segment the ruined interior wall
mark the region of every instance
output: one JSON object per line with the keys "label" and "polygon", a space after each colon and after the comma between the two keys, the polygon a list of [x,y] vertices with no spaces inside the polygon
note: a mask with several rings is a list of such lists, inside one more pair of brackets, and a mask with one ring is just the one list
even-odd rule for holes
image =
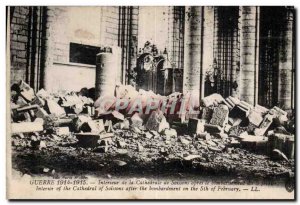
{"label": "ruined interior wall", "polygon": [[10,83],[12,84],[17,82],[20,80],[25,80],[26,78],[27,59],[28,55],[27,50],[28,46],[28,35],[29,7],[18,6],[16,7],[15,7],[13,12],[11,12],[12,16],[11,15],[9,20],[8,18],[8,23],[10,23],[10,53],[11,71],[10,69],[11,76]]}
{"label": "ruined interior wall", "polygon": [[[49,55],[47,56],[49,64],[47,71],[46,89],[50,91],[54,91],[62,89],[69,90],[78,90],[83,87],[90,87],[94,86],[95,72],[95,66],[77,65],[69,62],[70,42],[79,43],[90,45],[99,46],[100,44],[100,15],[99,13],[100,9],[82,8],[81,9],[74,7],[48,7],[49,9],[48,13],[49,45]],[[94,25],[99,25],[99,28],[93,28]],[[82,13],[82,16],[77,14]]]}

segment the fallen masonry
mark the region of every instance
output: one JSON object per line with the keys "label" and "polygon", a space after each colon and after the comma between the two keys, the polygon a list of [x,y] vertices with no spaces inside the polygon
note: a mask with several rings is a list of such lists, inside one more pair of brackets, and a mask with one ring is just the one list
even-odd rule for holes
{"label": "fallen masonry", "polygon": [[[137,91],[133,87],[120,85],[116,86],[115,96],[111,96],[112,101],[105,105],[107,110],[99,109],[99,104],[105,98],[93,99],[81,94],[85,92],[64,92],[50,93],[42,89],[36,93],[24,81],[12,86],[11,109],[11,124],[10,129],[12,146],[14,150],[14,157],[22,160],[33,160],[32,155],[44,159],[47,166],[42,169],[36,166],[36,162],[25,162],[18,167],[20,171],[32,173],[55,173],[59,170],[65,171],[69,169],[57,167],[66,159],[56,157],[60,155],[72,160],[67,162],[82,170],[101,170],[108,166],[114,170],[132,168],[132,163],[136,163],[135,167],[142,166],[153,167],[154,171],[160,169],[172,170],[176,166],[197,166],[200,170],[213,171],[220,170],[227,172],[240,172],[268,176],[294,172],[295,142],[294,115],[275,106],[271,110],[259,105],[253,106],[232,96],[225,99],[220,94],[215,94],[205,97],[201,102],[196,114],[192,113],[188,106],[182,107],[182,98],[188,102],[188,97],[180,93],[174,93],[168,96],[159,96],[150,91],[141,90]],[[129,114],[135,99],[142,99],[141,108]],[[128,107],[121,109],[117,106],[119,98],[128,103]],[[149,99],[158,102],[156,107]],[[32,167],[24,167],[24,164],[33,164]]]}

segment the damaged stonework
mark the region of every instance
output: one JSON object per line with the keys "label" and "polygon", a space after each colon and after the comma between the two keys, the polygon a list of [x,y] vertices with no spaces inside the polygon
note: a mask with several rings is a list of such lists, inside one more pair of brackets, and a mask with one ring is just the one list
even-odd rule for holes
{"label": "damaged stonework", "polygon": [[[115,86],[115,94],[105,106],[106,110],[98,109],[104,97],[96,100],[75,92],[65,93],[67,92],[49,93],[44,90],[26,95],[22,92],[24,83],[13,86],[19,92],[14,92],[11,100],[12,132],[12,144],[16,152],[16,158],[23,152],[38,151],[48,152],[49,156],[54,153],[59,152],[69,157],[73,155],[77,156],[78,160],[86,160],[91,163],[93,158],[98,163],[92,168],[86,165],[91,170],[98,168],[100,163],[106,163],[102,166],[120,167],[124,168],[130,167],[132,163],[138,163],[135,167],[147,164],[156,167],[162,167],[161,161],[166,165],[175,161],[194,164],[199,169],[215,170],[217,166],[221,170],[227,170],[233,166],[241,172],[252,172],[267,176],[274,175],[284,172],[292,172],[291,166],[294,162],[295,142],[295,134],[290,132],[290,116],[284,111],[277,107],[268,109],[258,105],[254,107],[236,98],[230,97],[225,99],[217,94],[205,97],[196,113],[191,112],[188,97],[179,93],[174,93],[169,96],[163,96],[157,95],[150,91],[141,90],[137,91],[132,87],[119,85]],[[141,103],[139,111],[130,112],[137,99]],[[86,112],[86,107],[94,108],[98,112]],[[56,164],[49,159],[44,159],[50,163],[54,171]],[[250,164],[254,161],[258,163],[246,168],[244,164]],[[113,156],[121,157],[113,161],[109,160]],[[125,104],[118,102],[121,98]],[[269,167],[270,164],[277,167]],[[25,88],[31,92],[29,87]]]}

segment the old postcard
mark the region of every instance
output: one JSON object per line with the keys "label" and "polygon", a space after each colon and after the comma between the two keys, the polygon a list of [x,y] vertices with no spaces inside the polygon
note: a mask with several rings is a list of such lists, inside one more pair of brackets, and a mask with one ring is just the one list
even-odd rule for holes
{"label": "old postcard", "polygon": [[7,14],[7,199],[122,199],[127,200],[158,199],[194,199],[201,200],[214,199],[249,199],[272,200],[276,199],[295,200],[295,96],[296,12],[293,6],[165,6],[161,7],[133,6],[8,6]]}

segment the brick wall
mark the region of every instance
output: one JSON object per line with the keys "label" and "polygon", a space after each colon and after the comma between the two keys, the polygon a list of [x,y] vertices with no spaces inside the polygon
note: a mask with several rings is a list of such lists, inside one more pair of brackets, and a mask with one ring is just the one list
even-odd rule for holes
{"label": "brick wall", "polygon": [[11,16],[10,39],[10,47],[11,69],[11,78],[10,80],[11,84],[23,79],[24,81],[26,78],[27,59],[28,39],[28,23],[29,7],[15,7],[14,9],[13,16]]}

